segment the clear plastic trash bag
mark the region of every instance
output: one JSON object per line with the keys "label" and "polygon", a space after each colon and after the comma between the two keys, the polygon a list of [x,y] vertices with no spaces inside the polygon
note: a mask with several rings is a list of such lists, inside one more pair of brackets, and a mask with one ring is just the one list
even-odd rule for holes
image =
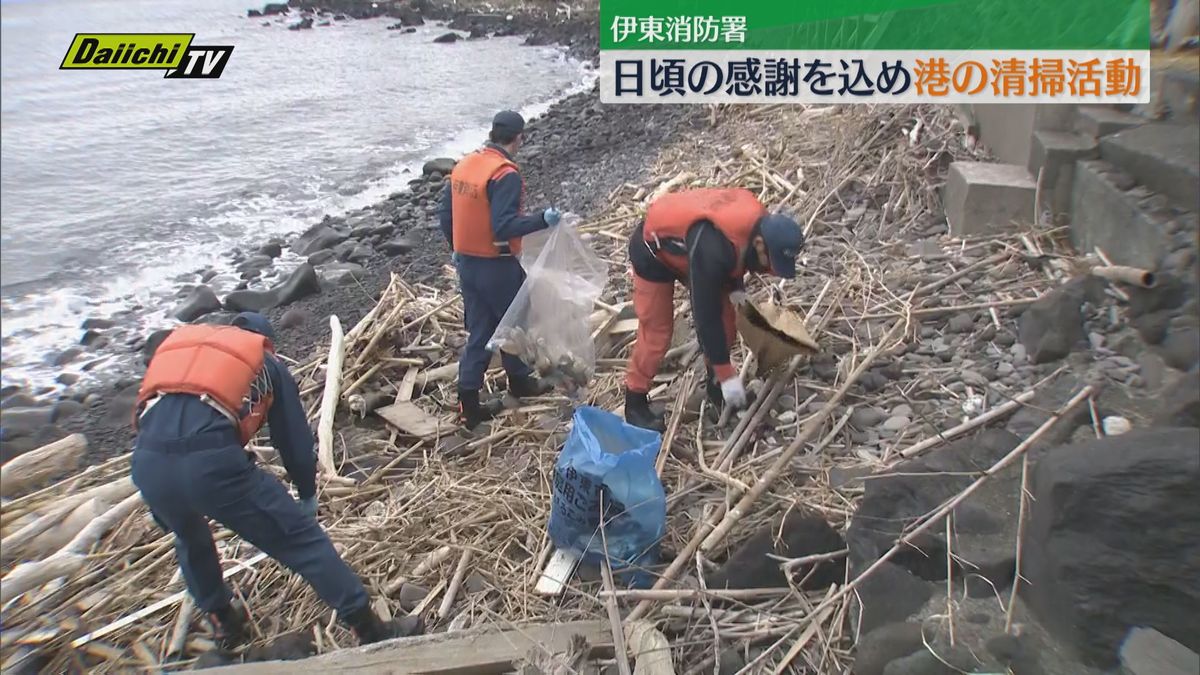
{"label": "clear plastic trash bag", "polygon": [[578,217],[566,213],[559,225],[525,238],[521,260],[526,273],[526,279],[499,324],[487,346],[492,350],[499,349],[518,356],[537,371],[540,376],[573,392],[585,390],[594,372],[596,356],[589,319],[608,279],[608,265],[596,255],[577,230]]}

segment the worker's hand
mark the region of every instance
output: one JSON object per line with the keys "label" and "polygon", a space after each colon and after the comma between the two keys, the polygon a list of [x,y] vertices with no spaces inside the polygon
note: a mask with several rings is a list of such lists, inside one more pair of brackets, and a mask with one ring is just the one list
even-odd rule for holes
{"label": "worker's hand", "polygon": [[729,296],[731,303],[735,306],[740,306],[744,304],[748,301],[748,297],[744,290],[736,290],[731,292]]}
{"label": "worker's hand", "polygon": [[561,214],[555,207],[548,207],[543,213],[543,219],[548,226],[553,227],[557,225],[561,218]]}
{"label": "worker's hand", "polygon": [[318,505],[316,496],[314,495],[306,499],[302,499],[297,502],[303,512],[307,515],[315,519],[317,514]]}
{"label": "worker's hand", "polygon": [[728,380],[721,382],[721,391],[726,405],[730,406],[734,409],[741,409],[746,407],[747,403],[747,394],[741,377],[736,375]]}

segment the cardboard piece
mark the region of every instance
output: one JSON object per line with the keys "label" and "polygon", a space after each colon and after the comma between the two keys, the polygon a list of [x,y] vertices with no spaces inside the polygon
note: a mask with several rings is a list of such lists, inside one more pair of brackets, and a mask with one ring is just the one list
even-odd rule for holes
{"label": "cardboard piece", "polygon": [[778,368],[787,364],[793,356],[801,354],[814,354],[820,351],[818,343],[809,335],[802,316],[786,308],[770,303],[758,306],[748,301],[738,308],[736,323],[738,331],[756,359],[755,377],[764,377]]}
{"label": "cardboard piece", "polygon": [[423,410],[409,401],[403,401],[374,410],[375,414],[381,417],[388,423],[406,434],[420,438],[432,438],[437,435],[439,427],[439,419]]}

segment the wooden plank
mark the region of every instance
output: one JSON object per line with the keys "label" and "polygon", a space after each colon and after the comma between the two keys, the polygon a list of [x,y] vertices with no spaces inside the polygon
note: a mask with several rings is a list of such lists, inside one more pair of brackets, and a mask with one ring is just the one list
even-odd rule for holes
{"label": "wooden plank", "polygon": [[396,403],[408,401],[412,399],[417,377],[420,371],[418,367],[410,367],[403,378],[398,389]]}
{"label": "wooden plank", "polygon": [[418,438],[427,439],[436,437],[439,427],[439,419],[429,414],[411,402],[405,401],[374,410],[375,414],[381,417],[390,424],[405,433]]}
{"label": "wooden plank", "polygon": [[1197,675],[1200,671],[1200,656],[1183,645],[1153,629],[1141,627],[1136,627],[1130,632],[1120,650],[1120,659],[1124,668],[1134,675]]}
{"label": "wooden plank", "polygon": [[608,333],[612,335],[626,334],[638,331],[639,321],[635,318],[621,320],[612,325],[608,330]]}
{"label": "wooden plank", "polygon": [[556,549],[543,571],[536,585],[535,589],[538,594],[555,596],[560,595],[571,578],[580,557],[572,552],[560,549]]}
{"label": "wooden plank", "polygon": [[275,661],[240,664],[209,669],[215,675],[290,675],[298,673],[338,674],[343,673],[387,673],[395,675],[413,673],[440,675],[489,675],[513,671],[513,663],[522,659],[534,648],[557,654],[568,650],[573,635],[581,635],[592,648],[591,658],[606,656],[612,652],[611,630],[605,621],[578,621],[559,624],[530,624],[503,631],[486,628],[397,639],[296,661]]}

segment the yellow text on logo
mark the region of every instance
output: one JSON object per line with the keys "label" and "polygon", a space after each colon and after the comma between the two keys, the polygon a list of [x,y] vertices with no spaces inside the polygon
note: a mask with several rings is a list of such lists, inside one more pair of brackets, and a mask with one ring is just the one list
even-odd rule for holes
{"label": "yellow text on logo", "polygon": [[111,33],[87,34],[77,33],[59,69],[172,69],[179,66],[195,33],[167,34],[135,33],[125,34]]}

